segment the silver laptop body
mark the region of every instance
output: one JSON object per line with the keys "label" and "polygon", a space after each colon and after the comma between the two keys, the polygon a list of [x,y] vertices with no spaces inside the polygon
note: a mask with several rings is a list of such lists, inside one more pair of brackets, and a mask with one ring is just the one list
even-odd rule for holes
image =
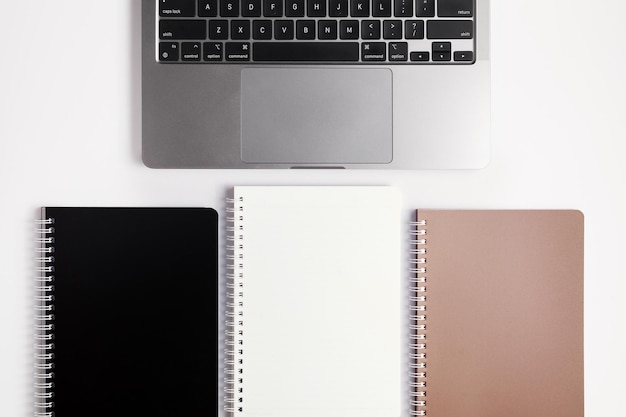
{"label": "silver laptop body", "polygon": [[[468,169],[485,167],[490,157],[490,0],[470,0],[472,10],[466,11],[467,0],[417,0],[413,3],[395,0],[142,0],[142,159],[151,168],[338,168],[397,169]],[[336,17],[309,17],[320,5],[328,11],[348,7],[347,15]],[[233,5],[249,12],[245,17],[220,16]],[[337,37],[329,40],[297,40],[297,36],[308,36],[307,27],[321,37]],[[356,17],[358,7],[364,5],[380,16]],[[431,8],[432,17],[417,16],[422,8]],[[396,17],[407,3],[411,16]],[[221,39],[220,28],[239,39]],[[471,29],[459,32],[458,20],[463,20]],[[308,52],[316,54],[319,61],[306,61]],[[350,28],[368,39],[353,39]],[[264,29],[272,32],[272,39],[255,39],[266,35]],[[395,29],[412,39],[398,38]],[[272,10],[277,6],[282,9],[274,16]],[[378,26],[380,34],[368,32]],[[454,39],[443,39],[451,31]],[[216,17],[199,16],[214,13]],[[192,29],[181,27],[191,23]],[[460,16],[450,16],[452,10]]]}

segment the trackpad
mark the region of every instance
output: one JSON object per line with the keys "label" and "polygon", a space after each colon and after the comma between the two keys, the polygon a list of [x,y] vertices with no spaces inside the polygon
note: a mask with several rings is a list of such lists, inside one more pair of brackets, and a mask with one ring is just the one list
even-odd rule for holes
{"label": "trackpad", "polygon": [[241,138],[242,160],[249,163],[330,164],[353,163],[389,163],[392,159],[392,74],[389,69],[291,68],[247,68],[242,71],[241,114]]}

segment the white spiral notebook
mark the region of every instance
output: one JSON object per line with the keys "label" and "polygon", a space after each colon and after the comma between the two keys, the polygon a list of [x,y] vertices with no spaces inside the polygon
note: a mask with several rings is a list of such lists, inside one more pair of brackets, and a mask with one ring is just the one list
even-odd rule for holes
{"label": "white spiral notebook", "polygon": [[355,416],[368,417],[399,416],[401,407],[401,346],[402,342],[401,251],[400,199],[397,190],[389,187],[235,187],[230,242],[232,260],[229,283],[232,307],[227,313],[229,346],[227,354],[228,393],[227,410],[241,416],[310,417],[316,416],[335,417]]}

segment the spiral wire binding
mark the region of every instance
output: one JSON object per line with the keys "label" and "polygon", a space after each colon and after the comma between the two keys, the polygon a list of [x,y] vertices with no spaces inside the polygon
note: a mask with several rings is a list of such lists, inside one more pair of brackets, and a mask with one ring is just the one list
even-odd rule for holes
{"label": "spiral wire binding", "polygon": [[227,263],[225,329],[225,367],[224,390],[226,395],[224,399],[224,411],[230,415],[243,411],[243,402],[242,389],[240,385],[243,381],[242,371],[243,358],[242,341],[243,333],[243,214],[243,196],[236,199],[228,198],[226,202],[230,205],[227,209]]}
{"label": "spiral wire binding", "polygon": [[409,412],[411,416],[426,416],[426,297],[427,293],[426,286],[426,221],[416,221],[410,223],[411,229],[410,233],[411,237],[409,242],[411,255],[409,309],[409,327],[410,341],[409,345],[410,365],[409,377],[410,399]]}
{"label": "spiral wire binding", "polygon": [[37,253],[35,309],[35,351],[34,355],[35,379],[34,385],[35,395],[35,417],[54,417],[53,389],[54,385],[53,380],[54,376],[53,372],[54,364],[53,343],[54,317],[53,313],[54,271],[54,227],[53,229],[54,219],[50,218],[36,220],[37,227],[36,232]]}

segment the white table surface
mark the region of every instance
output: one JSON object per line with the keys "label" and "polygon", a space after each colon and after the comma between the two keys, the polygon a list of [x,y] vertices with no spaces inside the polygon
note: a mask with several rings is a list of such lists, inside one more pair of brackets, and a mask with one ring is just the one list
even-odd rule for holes
{"label": "white table surface", "polygon": [[623,0],[549,0],[526,2],[492,0],[492,163],[479,171],[318,171],[150,170],[140,160],[140,145],[139,0],[78,1],[16,1],[0,0],[3,35],[0,63],[0,416],[32,416],[32,322],[34,219],[41,205],[112,206],[211,206],[224,213],[224,196],[231,185],[318,184],[326,185],[383,184],[400,187],[407,213],[415,208],[577,208],[586,215],[585,270],[585,410],[588,417],[624,416],[623,400],[626,381],[626,227],[626,38],[623,32],[626,4]]}

